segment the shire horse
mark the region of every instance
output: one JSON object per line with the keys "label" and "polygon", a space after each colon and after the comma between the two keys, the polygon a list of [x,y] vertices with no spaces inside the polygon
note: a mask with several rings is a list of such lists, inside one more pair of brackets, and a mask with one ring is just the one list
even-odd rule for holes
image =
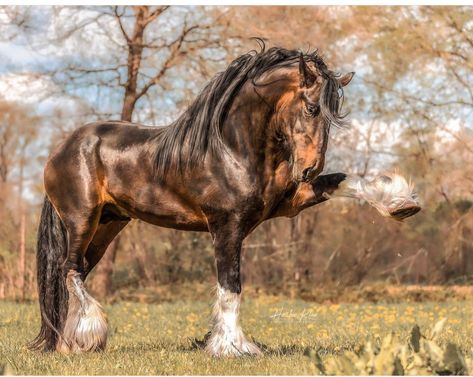
{"label": "shire horse", "polygon": [[83,281],[100,260],[111,242],[132,218],[159,226],[189,231],[210,232],[214,244],[217,275],[217,293],[206,350],[213,356],[235,356],[262,353],[257,346],[245,338],[238,320],[241,290],[240,267],[242,241],[263,221],[280,216],[293,217],[304,209],[325,201],[347,177],[342,173],[322,175],[330,127],[343,125],[345,115],[341,111],[344,87],[351,81],[354,73],[341,75],[329,70],[318,52],[306,53],[274,47],[260,50],[237,57],[225,70],[214,77],[185,112],[171,126],[153,127],[118,121],[97,122],[80,127],[51,153],[44,170],[45,197],[38,231],[37,254],[37,272],[42,329],[30,347],[44,351],[79,352],[104,350],[107,339],[107,322],[101,306],[85,289]]}

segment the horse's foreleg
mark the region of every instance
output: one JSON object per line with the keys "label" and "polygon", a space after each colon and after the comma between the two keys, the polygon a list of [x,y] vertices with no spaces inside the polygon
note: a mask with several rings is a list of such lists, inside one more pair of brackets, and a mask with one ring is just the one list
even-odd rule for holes
{"label": "horse's foreleg", "polygon": [[258,355],[262,353],[257,346],[246,339],[240,326],[238,321],[241,293],[240,268],[240,258],[241,246],[243,238],[238,235],[239,231],[238,227],[231,227],[226,223],[226,229],[213,233],[214,239],[216,261],[218,282],[216,295],[217,295],[211,318],[211,333],[206,346],[207,352],[216,357],[227,356],[239,356],[247,354]]}
{"label": "horse's foreleg", "polygon": [[303,182],[298,184],[294,191],[284,198],[276,209],[271,217],[277,217],[282,216],[291,217],[295,216],[305,209],[328,200],[328,196],[336,191],[347,176],[343,173],[334,173],[316,177],[312,182]]}
{"label": "horse's foreleg", "polygon": [[400,221],[415,214],[421,210],[413,185],[407,181],[404,177],[396,173],[389,173],[380,175],[371,180],[367,180],[356,175],[348,176],[340,186],[330,197],[344,197],[349,198],[362,199],[375,208],[382,216],[391,218]]}
{"label": "horse's foreleg", "polygon": [[317,204],[329,199],[329,195],[333,194],[335,192],[340,188],[340,184],[347,179],[347,175],[343,173],[331,173],[333,174],[322,175],[315,178],[310,184],[311,188],[312,188],[313,198],[307,201],[306,205],[309,206]]}
{"label": "horse's foreleg", "polygon": [[368,181],[356,176],[348,176],[343,173],[336,173],[319,176],[312,181],[299,183],[297,187],[279,204],[272,217],[283,216],[292,217],[296,215],[304,209],[325,201],[332,197],[343,197],[363,199],[378,210],[383,216],[392,218],[400,221],[415,214],[421,209],[412,186],[402,176],[395,174],[378,176],[373,181]]}

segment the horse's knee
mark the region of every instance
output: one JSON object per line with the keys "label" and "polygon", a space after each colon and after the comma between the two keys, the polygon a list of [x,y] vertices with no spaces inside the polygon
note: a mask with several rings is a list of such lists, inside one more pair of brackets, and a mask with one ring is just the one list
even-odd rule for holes
{"label": "horse's knee", "polygon": [[106,317],[99,303],[93,298],[89,294],[85,289],[80,275],[77,271],[71,270],[68,273],[66,282],[69,295],[67,318],[61,336],[57,345],[57,350],[62,353],[96,351],[104,350],[106,345],[108,332]]}
{"label": "horse's knee", "polygon": [[239,294],[241,293],[241,280],[240,276],[239,265],[238,268],[234,267],[230,267],[226,269],[219,269],[218,274],[218,281],[220,288],[232,293]]}
{"label": "horse's knee", "polygon": [[241,262],[241,242],[239,239],[236,243],[231,241],[223,242],[225,245],[216,245],[216,257],[217,277],[220,287],[233,293],[241,294],[240,260]]}

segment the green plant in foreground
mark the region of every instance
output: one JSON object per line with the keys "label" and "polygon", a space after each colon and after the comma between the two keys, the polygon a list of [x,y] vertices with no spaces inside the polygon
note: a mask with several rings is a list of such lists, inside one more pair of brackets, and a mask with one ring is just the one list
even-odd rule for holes
{"label": "green plant in foreground", "polygon": [[449,342],[444,346],[438,345],[438,338],[446,321],[445,317],[440,321],[425,335],[421,334],[419,326],[415,324],[406,343],[402,341],[393,333],[387,335],[382,341],[374,343],[370,341],[353,351],[348,351],[339,356],[328,356],[322,359],[318,353],[313,350],[306,351],[306,355],[312,359],[320,373],[330,375],[467,375],[473,371],[473,359],[465,358],[457,345]]}

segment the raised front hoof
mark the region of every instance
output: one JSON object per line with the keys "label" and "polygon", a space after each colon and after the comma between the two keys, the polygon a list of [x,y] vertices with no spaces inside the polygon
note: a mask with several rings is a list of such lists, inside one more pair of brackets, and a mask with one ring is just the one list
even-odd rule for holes
{"label": "raised front hoof", "polygon": [[263,355],[262,351],[253,343],[246,340],[239,342],[227,342],[220,340],[211,338],[208,342],[205,349],[207,353],[214,357],[230,357],[253,356],[259,356]]}
{"label": "raised front hoof", "polygon": [[403,221],[405,219],[414,215],[420,211],[421,207],[417,205],[414,205],[410,204],[412,205],[407,205],[397,209],[389,212],[390,216],[394,219],[399,221]]}

